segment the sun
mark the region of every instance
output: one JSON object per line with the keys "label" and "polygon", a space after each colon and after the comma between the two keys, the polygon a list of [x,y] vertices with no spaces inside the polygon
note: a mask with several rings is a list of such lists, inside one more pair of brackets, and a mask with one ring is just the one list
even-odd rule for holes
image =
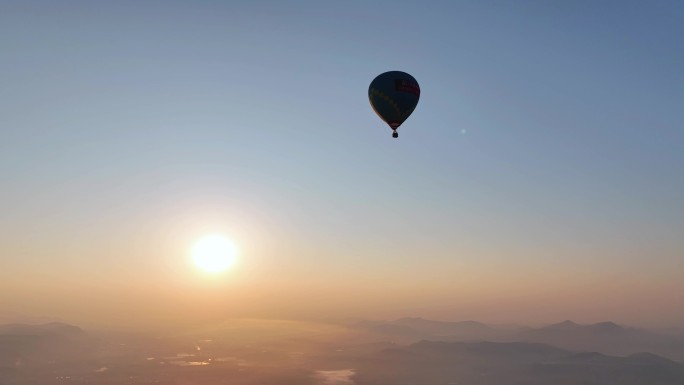
{"label": "sun", "polygon": [[219,273],[224,271],[231,267],[235,261],[237,252],[235,246],[231,240],[219,234],[213,234],[202,237],[194,246],[192,253],[192,258],[195,265],[200,269],[208,273]]}

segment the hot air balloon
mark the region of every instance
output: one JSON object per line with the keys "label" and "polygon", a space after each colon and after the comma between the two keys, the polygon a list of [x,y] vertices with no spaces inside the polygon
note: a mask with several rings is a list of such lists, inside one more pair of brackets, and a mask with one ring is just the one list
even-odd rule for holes
{"label": "hot air balloon", "polygon": [[397,128],[411,115],[417,105],[420,95],[420,89],[416,79],[407,73],[399,71],[390,71],[378,75],[370,84],[368,93],[370,102],[373,109],[380,118],[388,124],[393,131],[393,137],[398,138]]}

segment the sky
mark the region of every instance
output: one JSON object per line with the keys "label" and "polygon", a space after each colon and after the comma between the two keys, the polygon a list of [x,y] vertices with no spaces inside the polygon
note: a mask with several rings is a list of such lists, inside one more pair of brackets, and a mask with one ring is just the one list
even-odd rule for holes
{"label": "sky", "polygon": [[[233,317],[318,318],[349,316],[376,318],[415,316],[449,320],[475,319],[495,323],[537,323],[573,319],[582,323],[609,320],[639,325],[672,327],[684,325],[684,171],[684,3],[676,1],[461,1],[457,2],[159,1],[4,1],[0,8],[0,316],[50,316],[88,325],[191,325]],[[368,84],[378,73],[396,69],[412,74],[421,86],[421,102],[395,138],[368,105]],[[204,235],[216,233],[231,237],[239,251],[237,262],[227,273],[211,276],[195,269],[189,259],[193,244]]]}

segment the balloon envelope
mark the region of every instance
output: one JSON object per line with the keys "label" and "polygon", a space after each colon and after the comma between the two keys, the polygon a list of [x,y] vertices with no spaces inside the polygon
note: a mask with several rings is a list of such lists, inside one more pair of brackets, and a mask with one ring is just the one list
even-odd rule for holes
{"label": "balloon envelope", "polygon": [[395,131],[412,113],[417,105],[420,95],[420,88],[415,78],[405,72],[397,71],[390,71],[378,75],[371,83],[369,87],[369,99],[372,107],[378,116],[390,126]]}

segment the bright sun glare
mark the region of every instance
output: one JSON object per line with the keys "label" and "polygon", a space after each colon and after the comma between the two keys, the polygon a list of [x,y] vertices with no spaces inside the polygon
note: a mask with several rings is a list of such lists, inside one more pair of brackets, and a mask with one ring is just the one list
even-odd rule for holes
{"label": "bright sun glare", "polygon": [[235,262],[236,256],[236,250],[233,242],[224,236],[215,234],[206,236],[200,239],[195,245],[193,249],[192,258],[196,266],[203,271],[210,273],[219,273],[225,271]]}

